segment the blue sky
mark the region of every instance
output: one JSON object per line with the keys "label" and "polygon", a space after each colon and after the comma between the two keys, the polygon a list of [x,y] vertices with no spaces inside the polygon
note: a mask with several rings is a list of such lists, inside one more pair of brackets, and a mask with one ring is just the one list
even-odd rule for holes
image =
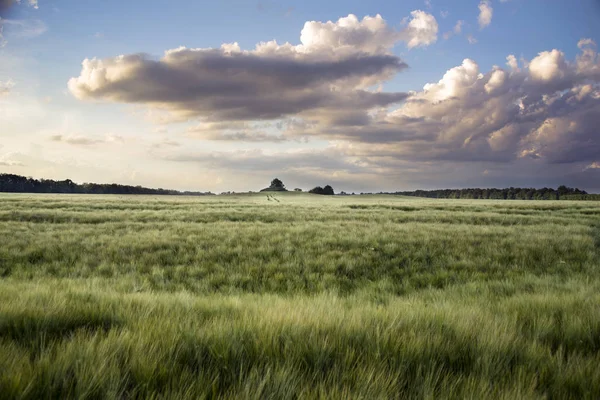
{"label": "blue sky", "polygon": [[[306,187],[328,184],[350,191],[473,186],[540,186],[566,184],[600,192],[600,137],[595,128],[599,113],[599,64],[595,44],[600,38],[600,1],[584,0],[578,2],[533,0],[445,1],[252,1],[228,0],[209,2],[157,1],[0,1],[2,36],[0,52],[0,171],[47,178],[70,178],[77,181],[115,182],[198,190],[256,190],[276,175],[292,186]],[[232,70],[217,71],[193,67],[214,57]],[[300,40],[306,21],[315,21],[312,48]],[[222,44],[236,42],[240,49],[218,55],[189,49],[220,49]],[[222,95],[205,89],[211,81],[222,91],[231,90],[228,79],[233,79],[238,94]],[[186,47],[175,54],[192,58],[170,62],[160,57],[181,46]],[[255,50],[257,43],[277,40],[277,50]],[[382,17],[369,32],[363,16]],[[286,83],[299,79],[298,74],[305,74],[306,88]],[[348,29],[339,19],[351,14],[357,17]],[[285,61],[296,75],[276,68]],[[82,61],[94,60],[86,77]],[[248,60],[261,63],[263,70],[253,70]],[[508,55],[513,55],[518,67],[507,66]],[[286,41],[296,48],[282,56]],[[361,66],[348,64],[357,57],[363,57]],[[339,77],[343,68],[351,68],[348,76]],[[98,73],[110,77],[96,82]],[[502,70],[493,81],[495,67]]]}

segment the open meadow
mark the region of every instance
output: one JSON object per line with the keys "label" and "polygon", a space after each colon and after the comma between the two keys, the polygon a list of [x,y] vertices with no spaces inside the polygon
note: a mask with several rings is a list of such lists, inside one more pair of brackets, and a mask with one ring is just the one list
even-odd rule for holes
{"label": "open meadow", "polygon": [[188,197],[0,194],[0,398],[168,398],[285,399],[342,398],[365,399],[408,398],[600,398],[600,202],[551,201],[436,200],[393,196],[323,196],[293,193]]}

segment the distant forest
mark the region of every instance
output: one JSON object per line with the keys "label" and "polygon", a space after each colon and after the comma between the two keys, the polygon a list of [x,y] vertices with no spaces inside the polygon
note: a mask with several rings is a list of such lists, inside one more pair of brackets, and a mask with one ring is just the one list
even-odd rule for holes
{"label": "distant forest", "polygon": [[[0,192],[32,193],[117,194],[174,195],[189,195],[193,196],[214,195],[210,192],[181,191],[158,188],[158,189],[116,184],[104,184],[88,183],[78,184],[68,179],[60,181],[45,179],[34,179],[12,174],[0,174]],[[475,188],[463,189],[419,190],[413,191],[381,192],[376,194],[398,195],[430,198],[451,199],[494,199],[517,200],[600,200],[600,194],[589,194],[583,190],[562,185],[556,189],[550,188],[512,188],[498,189],[494,188],[486,189]],[[317,187],[308,193],[327,194],[335,194],[329,185],[324,188]],[[340,195],[349,195],[341,191]]]}
{"label": "distant forest", "polygon": [[486,189],[475,188],[461,189],[423,190],[385,193],[380,194],[388,194],[409,196],[433,198],[454,199],[493,199],[516,200],[600,200],[600,194],[588,194],[586,191],[575,188],[570,188],[563,185],[557,189],[549,188],[543,188],[539,189],[533,188],[515,188],[513,187],[501,189],[492,188]]}
{"label": "distant forest", "polygon": [[77,184],[70,180],[57,181],[46,179],[39,180],[12,174],[0,174],[0,192],[37,193],[70,193],[93,194],[135,194],[158,195],[192,195],[196,196],[205,195],[213,195],[209,192],[197,192],[169,190],[160,188],[158,189],[147,188],[140,186],[132,186],[116,184],[103,184],[89,183]]}

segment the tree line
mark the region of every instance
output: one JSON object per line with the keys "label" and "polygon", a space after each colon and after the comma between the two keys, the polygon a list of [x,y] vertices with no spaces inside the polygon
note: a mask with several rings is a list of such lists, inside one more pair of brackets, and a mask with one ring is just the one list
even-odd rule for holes
{"label": "tree line", "polygon": [[562,185],[556,189],[544,187],[539,189],[533,188],[517,188],[513,187],[501,189],[493,188],[488,188],[484,189],[478,188],[456,189],[428,190],[402,191],[391,193],[381,193],[384,194],[391,194],[407,196],[450,199],[493,199],[516,200],[583,200],[587,199],[592,200],[593,198],[600,199],[600,195],[590,195],[586,191]]}
{"label": "tree line", "polygon": [[105,184],[87,183],[79,184],[75,183],[69,179],[56,181],[48,179],[34,179],[12,174],[0,174],[0,192],[37,193],[69,193],[92,194],[124,194],[169,195],[210,195],[213,193],[207,192],[179,191],[175,190],[146,188],[141,186],[134,186],[115,184]]}
{"label": "tree line", "polygon": [[600,194],[570,194],[559,197],[562,200],[579,200],[596,201],[600,201]]}
{"label": "tree line", "polygon": [[[89,183],[77,184],[69,179],[63,180],[37,179],[29,178],[13,174],[0,173],[0,192],[33,193],[70,193],[93,194],[134,194],[157,195],[214,195],[210,192],[181,191],[158,188],[158,189],[116,184],[103,184]],[[525,200],[600,200],[600,194],[590,194],[583,190],[562,185],[556,189],[544,187],[540,189],[532,188],[516,188],[512,187],[503,189],[491,188],[482,189],[478,188],[429,190],[382,192],[377,194],[385,194],[444,199],[490,199]],[[311,193],[325,195],[335,195],[334,190],[330,185],[324,187],[316,187],[308,192]],[[276,179],[272,183],[276,181],[277,187],[286,188],[280,180]],[[343,192],[339,194],[347,194]]]}

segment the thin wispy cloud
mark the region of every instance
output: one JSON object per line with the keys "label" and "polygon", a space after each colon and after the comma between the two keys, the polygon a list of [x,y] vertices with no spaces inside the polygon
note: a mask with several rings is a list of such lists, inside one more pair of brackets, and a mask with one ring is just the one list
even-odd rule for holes
{"label": "thin wispy cloud", "polygon": [[462,33],[462,29],[464,25],[464,21],[462,20],[458,20],[460,21],[457,21],[452,30],[452,31],[445,32],[443,36],[446,40],[455,35],[459,35]]}
{"label": "thin wispy cloud", "polygon": [[[20,20],[18,19],[10,19],[16,6],[22,4],[22,0],[0,0],[0,48],[5,47],[8,43],[8,36],[11,36],[19,38],[30,38],[38,36],[46,32],[47,31],[47,27],[43,21],[35,19]],[[38,4],[37,0],[27,0],[26,4],[28,4],[30,8],[38,9]]]}
{"label": "thin wispy cloud", "polygon": [[123,143],[124,141],[123,137],[116,135],[112,134],[108,134],[103,137],[89,136],[78,134],[54,134],[49,137],[50,140],[54,142],[58,142],[76,146],[90,146],[100,144],[104,144]]}
{"label": "thin wispy cloud", "polygon": [[0,22],[4,29],[6,36],[11,36],[17,38],[33,38],[39,36],[43,34],[47,31],[47,26],[43,21],[34,19],[30,20],[12,20],[4,19]]}

